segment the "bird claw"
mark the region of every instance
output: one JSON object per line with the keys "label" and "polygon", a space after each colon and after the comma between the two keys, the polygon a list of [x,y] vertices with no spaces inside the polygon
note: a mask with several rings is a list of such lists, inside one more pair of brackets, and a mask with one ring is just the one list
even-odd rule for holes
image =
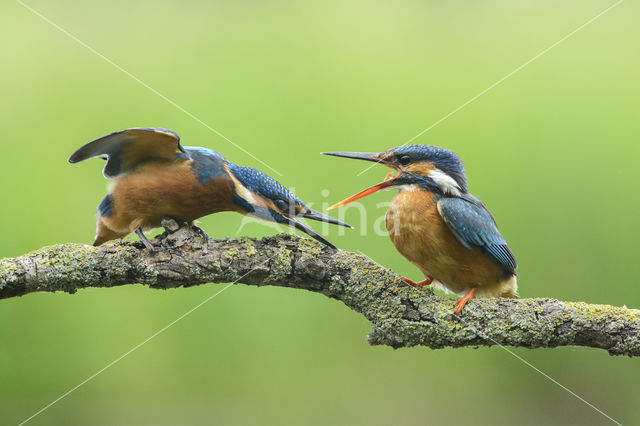
{"label": "bird claw", "polygon": [[425,280],[418,282],[416,282],[405,277],[401,277],[401,280],[406,283],[412,286],[421,287],[429,285],[433,282],[433,278],[426,278]]}
{"label": "bird claw", "polygon": [[455,306],[454,311],[456,315],[460,314],[460,313],[468,301],[474,298],[474,296],[476,288],[471,288],[465,295],[458,300]]}
{"label": "bird claw", "polygon": [[189,222],[174,218],[175,217],[165,216],[162,221],[162,225],[169,234],[173,233],[177,231],[181,228],[189,228],[201,237],[206,247],[209,241],[209,236],[206,231],[195,224],[195,222]]}
{"label": "bird claw", "polygon": [[205,230],[200,227],[196,225],[191,225],[192,229],[199,235],[201,236],[205,244],[207,244],[209,241],[209,236]]}

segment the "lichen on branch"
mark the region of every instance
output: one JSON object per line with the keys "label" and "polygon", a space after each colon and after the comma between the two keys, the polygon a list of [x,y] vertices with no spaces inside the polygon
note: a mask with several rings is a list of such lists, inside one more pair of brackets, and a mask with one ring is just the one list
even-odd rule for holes
{"label": "lichen on branch", "polygon": [[137,242],[119,242],[98,247],[76,244],[62,244],[43,248],[19,257],[0,260],[0,299],[24,295],[34,292],[73,292],[86,287],[108,287],[138,283],[154,288],[184,287],[208,283],[236,282],[251,285],[271,285],[303,289],[323,294],[340,301],[369,320],[374,328],[367,338],[370,344],[391,346],[395,348],[420,345],[432,348],[499,345],[533,348],[577,345],[603,349],[614,355],[640,356],[640,311],[613,306],[559,301],[554,299],[475,299],[470,301],[459,316],[453,315],[454,299],[437,295],[428,288],[414,288],[403,283],[395,273],[358,254],[328,248],[313,240],[282,234],[257,240],[246,238],[203,241],[191,228],[168,223],[166,232],[153,241],[156,249],[153,253]]}

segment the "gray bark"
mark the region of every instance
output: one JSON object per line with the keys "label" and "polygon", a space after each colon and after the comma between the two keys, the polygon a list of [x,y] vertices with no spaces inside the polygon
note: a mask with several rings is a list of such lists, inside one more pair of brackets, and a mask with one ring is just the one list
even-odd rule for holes
{"label": "gray bark", "polygon": [[455,299],[436,295],[428,288],[414,288],[403,283],[395,273],[358,254],[328,248],[315,241],[286,234],[256,240],[248,238],[204,241],[188,227],[178,228],[174,223],[166,223],[170,229],[153,241],[156,248],[153,252],[146,249],[138,242],[120,242],[99,247],[76,244],[62,244],[43,248],[20,257],[0,260],[0,299],[25,295],[32,292],[73,292],[86,287],[108,287],[137,283],[160,289],[209,283],[236,282],[251,285],[271,285],[303,289],[323,294],[340,301],[369,320],[374,328],[368,337],[369,344],[401,347],[420,345],[433,348],[500,345],[532,348],[577,345],[604,349],[613,355],[640,356],[640,311],[618,307],[544,299],[475,299],[469,302],[460,315],[453,315]]}

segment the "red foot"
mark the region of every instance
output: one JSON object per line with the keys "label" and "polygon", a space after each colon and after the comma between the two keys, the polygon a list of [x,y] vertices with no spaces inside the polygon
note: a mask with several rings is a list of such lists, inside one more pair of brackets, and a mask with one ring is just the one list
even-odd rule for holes
{"label": "red foot", "polygon": [[410,285],[413,286],[421,287],[429,285],[432,283],[433,279],[429,278],[427,278],[424,280],[420,282],[416,282],[409,279],[405,277],[401,277],[401,280]]}
{"label": "red foot", "polygon": [[454,312],[455,314],[459,314],[462,310],[468,301],[474,298],[474,296],[476,288],[471,288],[465,295],[458,300],[455,306]]}

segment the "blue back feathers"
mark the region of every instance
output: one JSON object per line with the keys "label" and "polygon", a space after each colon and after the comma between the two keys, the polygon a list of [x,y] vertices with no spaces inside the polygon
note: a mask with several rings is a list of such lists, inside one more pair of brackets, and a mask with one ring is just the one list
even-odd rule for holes
{"label": "blue back feathers", "polygon": [[108,195],[104,197],[104,198],[101,202],[98,207],[98,212],[100,216],[104,216],[108,217],[112,215],[113,213],[113,204],[112,199],[110,195]]}
{"label": "blue back feathers", "polygon": [[208,182],[213,178],[225,176],[225,172],[224,165],[227,161],[220,154],[210,149],[198,147],[184,147],[185,153],[179,155],[180,158],[189,158],[193,160],[192,165],[192,169],[197,178],[198,181],[203,184]]}
{"label": "blue back feathers", "polygon": [[[247,189],[272,201],[282,200],[289,206],[291,201],[296,204],[300,204],[304,206],[304,203],[285,187],[277,181],[259,170],[249,167],[239,166],[228,161],[218,153],[210,149],[198,147],[184,147],[185,152],[177,157],[182,158],[189,158],[193,161],[191,167],[199,182],[204,184],[217,177],[222,177],[226,176],[225,163],[231,172]],[[255,211],[255,207],[238,195],[233,195],[234,202],[248,212],[251,213]],[[277,222],[282,218],[274,216]]]}
{"label": "blue back feathers", "polygon": [[506,274],[513,274],[517,267],[517,263],[506,242],[499,232],[491,214],[480,200],[471,194],[464,194],[459,197],[441,197],[438,202],[440,212],[443,218],[453,233],[463,246],[469,249],[479,249],[501,265]]}

